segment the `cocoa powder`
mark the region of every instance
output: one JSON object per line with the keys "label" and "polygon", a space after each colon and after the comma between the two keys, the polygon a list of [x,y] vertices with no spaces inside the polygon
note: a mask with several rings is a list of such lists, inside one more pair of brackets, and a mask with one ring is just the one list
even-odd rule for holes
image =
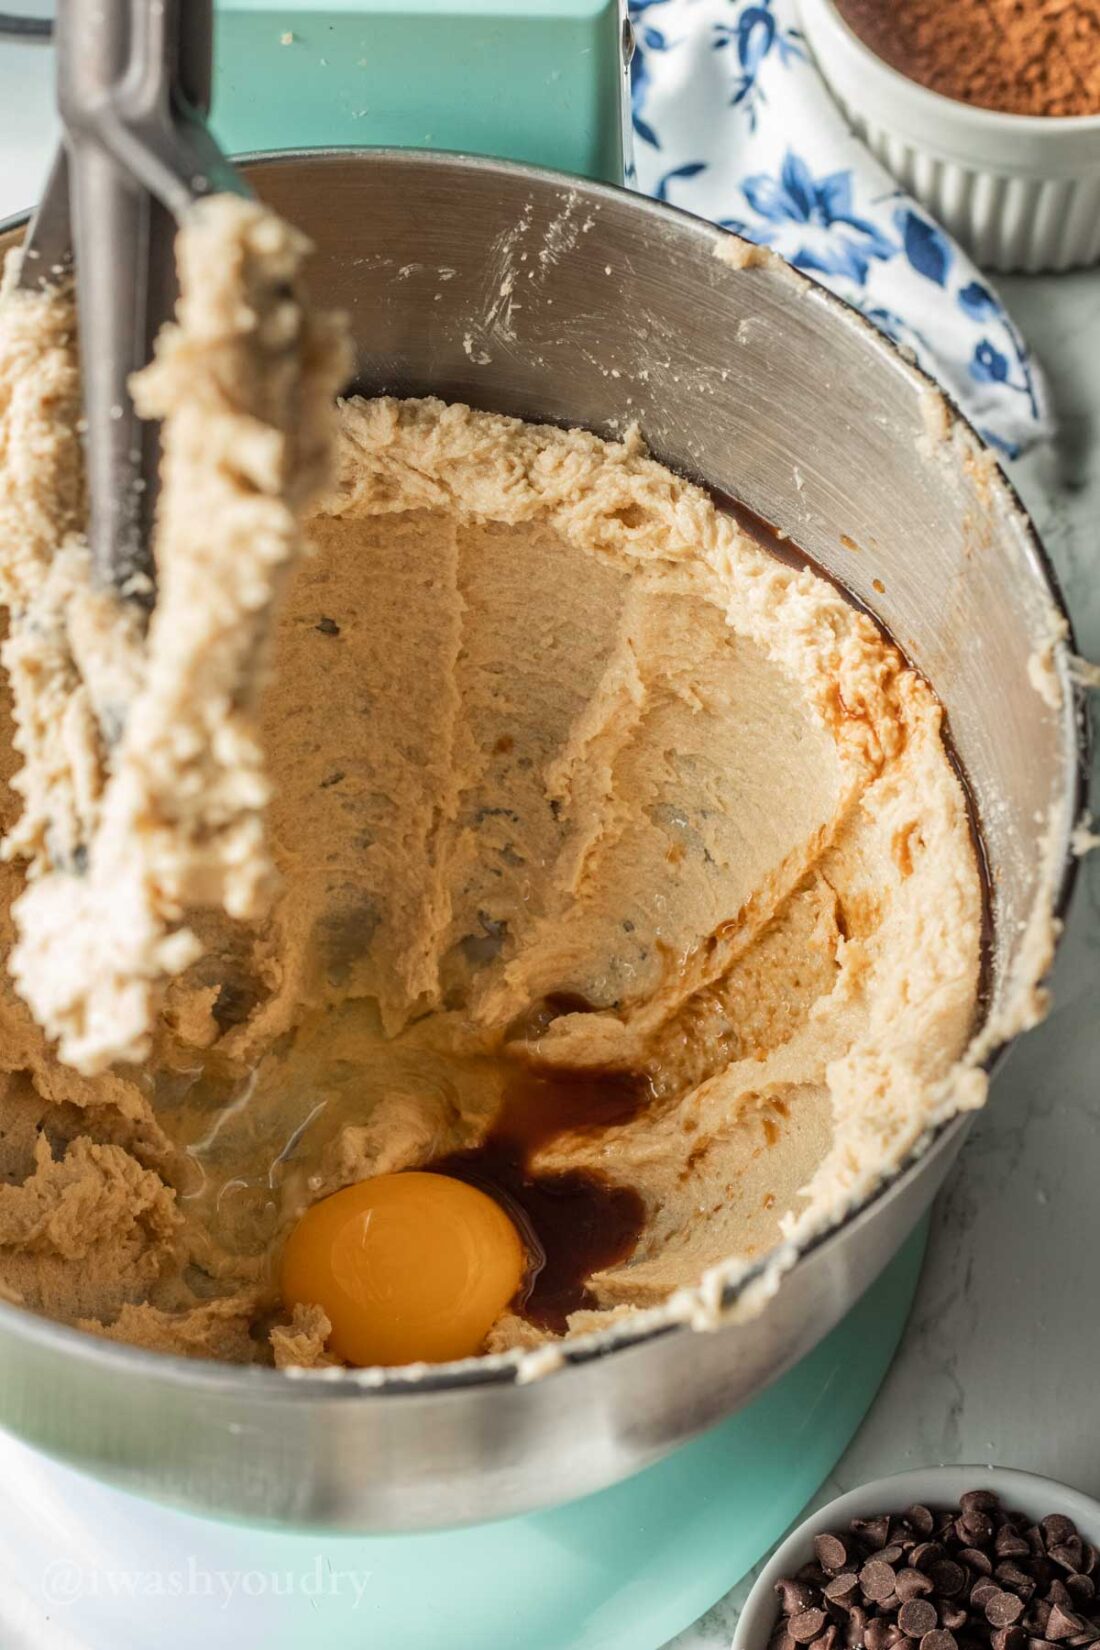
{"label": "cocoa powder", "polygon": [[1045,116],[1067,116],[1100,113],[1100,0],[836,0],[841,15],[877,56],[912,80],[953,99],[1006,112]]}

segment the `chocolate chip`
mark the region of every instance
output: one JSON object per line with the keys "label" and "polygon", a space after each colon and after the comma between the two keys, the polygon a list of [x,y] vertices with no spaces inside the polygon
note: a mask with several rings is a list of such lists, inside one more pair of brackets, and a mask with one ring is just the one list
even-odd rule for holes
{"label": "chocolate chip", "polygon": [[1016,1593],[1025,1600],[1031,1599],[1036,1590],[1036,1584],[1032,1576],[1019,1565],[1012,1561],[1005,1561],[997,1565],[994,1571],[994,1576],[1003,1586]]}
{"label": "chocolate chip", "polygon": [[781,1597],[781,1609],[784,1615],[790,1616],[810,1608],[814,1604],[816,1596],[815,1589],[807,1582],[786,1578],[776,1583],[775,1590]]}
{"label": "chocolate chip", "polygon": [[821,1633],[826,1623],[825,1613],[820,1608],[808,1608],[790,1617],[788,1628],[788,1632],[796,1644],[807,1645]]}
{"label": "chocolate chip", "polygon": [[829,1624],[822,1633],[811,1642],[810,1650],[833,1650],[837,1635],[837,1629],[835,1625]]}
{"label": "chocolate chip", "polygon": [[1070,1573],[1080,1573],[1084,1557],[1083,1543],[1076,1533],[1061,1543],[1047,1547],[1049,1559]]}
{"label": "chocolate chip", "polygon": [[810,1561],[802,1566],[796,1573],[796,1579],[809,1582],[818,1587],[823,1587],[827,1579],[820,1565],[815,1561]]}
{"label": "chocolate chip", "polygon": [[1059,1514],[1053,1514],[1041,1519],[1039,1526],[1048,1547],[1057,1546],[1077,1537],[1077,1527],[1069,1517]]}
{"label": "chocolate chip", "polygon": [[932,1565],[946,1557],[946,1550],[940,1542],[926,1542],[916,1545],[908,1557],[911,1565],[921,1570],[928,1571]]}
{"label": "chocolate chip", "polygon": [[864,1636],[867,1623],[867,1615],[862,1606],[857,1604],[852,1607],[848,1615],[847,1631],[845,1637],[848,1650],[856,1650],[865,1643]]}
{"label": "chocolate chip", "polygon": [[993,1597],[999,1594],[1001,1590],[997,1583],[989,1578],[984,1578],[972,1586],[969,1597],[971,1604],[983,1611],[987,1602]]}
{"label": "chocolate chip", "polygon": [[984,1608],[986,1617],[991,1626],[997,1628],[1006,1627],[1018,1621],[1024,1611],[1024,1603],[1016,1594],[1005,1590],[998,1590],[986,1599]]}
{"label": "chocolate chip", "polygon": [[1027,1634],[1023,1628],[1016,1624],[997,1629],[991,1636],[991,1650],[1024,1650],[1027,1643]]}
{"label": "chocolate chip", "polygon": [[890,1543],[875,1552],[872,1556],[875,1559],[894,1566],[899,1562],[903,1555],[903,1548],[898,1543]]}
{"label": "chocolate chip", "polygon": [[932,1534],[935,1526],[935,1520],[932,1511],[927,1507],[921,1504],[915,1504],[908,1509],[904,1515],[906,1521],[915,1534],[927,1538]]}
{"label": "chocolate chip", "polygon": [[1096,1591],[1095,1583],[1088,1574],[1079,1573],[1066,1576],[1065,1585],[1077,1604],[1083,1604],[1091,1602],[1095,1599]]}
{"label": "chocolate chip", "polygon": [[841,1605],[853,1599],[859,1590],[859,1577],[854,1571],[844,1571],[830,1579],[825,1589],[825,1595],[831,1602]]}
{"label": "chocolate chip", "polygon": [[888,1623],[882,1617],[871,1619],[867,1624],[863,1639],[865,1650],[889,1650],[890,1643]]}
{"label": "chocolate chip", "polygon": [[864,1565],[859,1574],[860,1584],[866,1597],[877,1602],[886,1600],[894,1593],[895,1585],[894,1572],[889,1563],[877,1558],[870,1560]]}
{"label": "chocolate chip", "polygon": [[873,1519],[852,1519],[850,1527],[852,1532],[869,1552],[877,1551],[889,1540],[889,1517],[884,1515]]}
{"label": "chocolate chip", "polygon": [[1045,1633],[1048,1639],[1055,1642],[1065,1640],[1082,1631],[1085,1625],[1083,1619],[1075,1613],[1065,1609],[1056,1602],[1052,1607],[1046,1624]]}
{"label": "chocolate chip", "polygon": [[960,1508],[964,1514],[974,1511],[985,1512],[994,1512],[1000,1510],[1000,1503],[999,1498],[994,1492],[986,1490],[973,1490],[964,1493],[960,1498]]}
{"label": "chocolate chip", "polygon": [[997,1530],[994,1542],[995,1550],[999,1558],[1025,1557],[1031,1550],[1027,1538],[1010,1525],[1006,1525]]}
{"label": "chocolate chip", "polygon": [[1053,1642],[1041,1637],[1031,1636],[1028,1641],[1029,1650],[1058,1650]]}
{"label": "chocolate chip", "polygon": [[823,1533],[814,1539],[814,1548],[817,1559],[824,1571],[830,1576],[834,1576],[846,1568],[850,1561],[850,1547],[843,1537],[830,1533]]}
{"label": "chocolate chip", "polygon": [[1083,1574],[1091,1577],[1100,1562],[1100,1553],[1094,1545],[1086,1541],[1083,1545],[1083,1556],[1080,1569]]}
{"label": "chocolate chip", "polygon": [[898,1625],[906,1636],[921,1639],[939,1625],[939,1619],[935,1605],[923,1598],[913,1598],[901,1604],[898,1614]]}
{"label": "chocolate chip", "polygon": [[964,1627],[969,1618],[967,1610],[963,1607],[944,1602],[939,1608],[941,1625],[953,1631]]}
{"label": "chocolate chip", "polygon": [[992,1540],[994,1533],[994,1525],[988,1514],[976,1508],[966,1512],[956,1521],[955,1530],[960,1543],[970,1546],[983,1547]]}
{"label": "chocolate chip", "polygon": [[964,1547],[958,1552],[958,1561],[980,1575],[991,1575],[993,1566],[988,1554],[974,1548]]}
{"label": "chocolate chip", "polygon": [[958,1650],[958,1642],[951,1630],[936,1628],[925,1634],[920,1641],[920,1650]]}
{"label": "chocolate chip", "polygon": [[899,1599],[904,1601],[909,1599],[927,1596],[933,1592],[933,1583],[931,1578],[920,1571],[910,1567],[902,1570],[896,1576],[895,1588]]}
{"label": "chocolate chip", "polygon": [[950,1559],[941,1559],[933,1564],[926,1570],[933,1583],[936,1593],[945,1598],[954,1598],[962,1592],[966,1584],[967,1576],[962,1566]]}

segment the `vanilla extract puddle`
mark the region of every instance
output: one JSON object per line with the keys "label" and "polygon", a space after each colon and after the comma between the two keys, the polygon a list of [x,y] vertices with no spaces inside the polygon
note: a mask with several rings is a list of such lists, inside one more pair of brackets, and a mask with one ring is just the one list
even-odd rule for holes
{"label": "vanilla extract puddle", "polygon": [[638,1192],[585,1168],[543,1173],[531,1166],[538,1149],[565,1134],[596,1133],[635,1120],[653,1094],[649,1078],[632,1073],[518,1067],[505,1086],[502,1105],[485,1138],[474,1148],[448,1154],[426,1165],[428,1170],[471,1183],[497,1200],[516,1223],[528,1251],[528,1270],[514,1309],[529,1322],[552,1333],[565,1333],[570,1314],[596,1304],[588,1285],[594,1275],[629,1258],[645,1225],[646,1207]]}

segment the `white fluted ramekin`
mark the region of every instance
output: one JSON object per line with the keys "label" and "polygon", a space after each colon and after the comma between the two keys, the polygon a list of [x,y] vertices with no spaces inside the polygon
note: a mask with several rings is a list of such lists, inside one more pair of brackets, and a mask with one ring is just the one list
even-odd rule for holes
{"label": "white fluted ramekin", "polygon": [[799,0],[803,31],[825,79],[853,128],[897,179],[986,268],[1001,271],[1061,271],[1100,262],[1100,115],[1065,117],[1024,116],[971,106],[918,85],[879,59],[841,17],[833,0]]}

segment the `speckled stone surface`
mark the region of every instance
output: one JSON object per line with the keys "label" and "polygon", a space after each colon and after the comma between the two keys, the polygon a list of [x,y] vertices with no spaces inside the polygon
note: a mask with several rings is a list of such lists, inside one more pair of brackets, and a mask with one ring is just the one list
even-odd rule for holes
{"label": "speckled stone surface", "polygon": [[[1014,1048],[935,1208],[928,1256],[913,1315],[895,1363],[866,1421],[819,1496],[821,1502],[871,1479],[926,1464],[994,1463],[1040,1472],[1100,1495],[1100,1315],[1097,1311],[1100,1246],[1100,858],[1085,859],[1054,975],[1054,1005],[1048,1020]],[[1050,375],[1059,419],[1058,443],[1010,467],[1052,559],[1070,607],[1080,653],[1100,659],[1100,270],[1064,276],[1002,279],[1000,289]],[[740,1607],[750,1583],[746,1580],[668,1650],[728,1650]],[[1093,793],[1100,814],[1100,777],[1094,762]]]}

